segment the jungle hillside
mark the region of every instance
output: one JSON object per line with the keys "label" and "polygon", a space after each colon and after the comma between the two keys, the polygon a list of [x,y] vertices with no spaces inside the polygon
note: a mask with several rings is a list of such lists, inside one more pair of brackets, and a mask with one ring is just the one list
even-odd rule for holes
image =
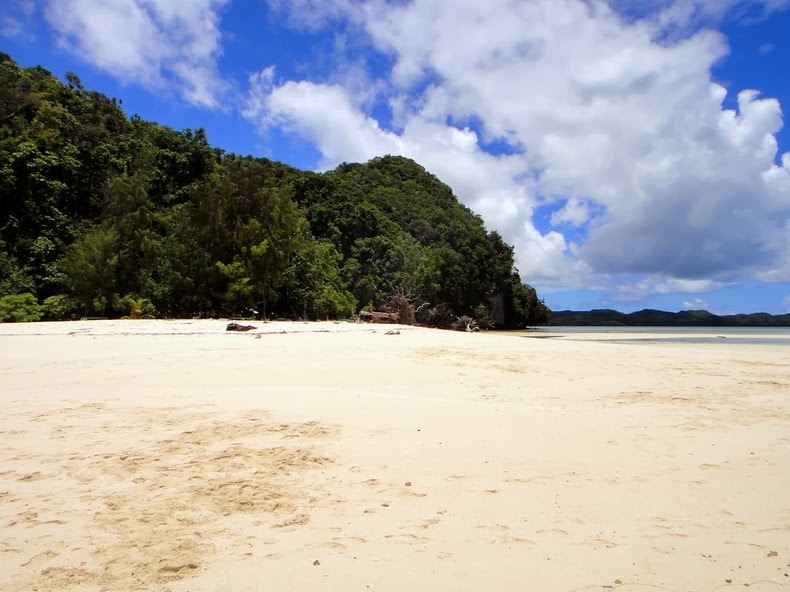
{"label": "jungle hillside", "polygon": [[549,312],[532,287],[524,283],[514,265],[513,249],[498,233],[487,231],[481,218],[460,203],[450,188],[412,160],[396,156],[379,157],[363,164],[345,164],[325,173],[306,172],[272,160],[228,153],[211,146],[202,128],[177,130],[124,113],[121,101],[84,88],[76,74],[68,72],[62,82],[42,67],[20,68],[9,55],[0,53],[0,321],[93,317],[174,318],[244,316],[322,319],[350,317],[362,309],[385,309],[394,298],[410,302],[419,321],[438,314],[484,319],[491,327],[516,328],[546,322]]}

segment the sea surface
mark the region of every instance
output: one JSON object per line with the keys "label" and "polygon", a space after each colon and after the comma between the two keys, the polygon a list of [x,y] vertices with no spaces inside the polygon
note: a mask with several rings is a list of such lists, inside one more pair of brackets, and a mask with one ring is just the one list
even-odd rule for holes
{"label": "sea surface", "polygon": [[672,327],[626,326],[622,327],[550,326],[536,328],[528,333],[532,336],[556,336],[565,335],[572,339],[574,335],[594,335],[598,340],[622,343],[694,343],[705,344],[709,343],[762,345],[790,345],[790,327]]}

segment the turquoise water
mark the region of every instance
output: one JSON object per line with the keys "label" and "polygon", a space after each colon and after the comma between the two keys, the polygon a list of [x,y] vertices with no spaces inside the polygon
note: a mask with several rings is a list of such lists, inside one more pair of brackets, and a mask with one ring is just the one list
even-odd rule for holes
{"label": "turquoise water", "polygon": [[709,343],[767,345],[790,345],[790,327],[577,327],[568,327],[552,326],[539,328],[529,333],[534,336],[566,334],[571,336],[575,334],[584,334],[600,336],[599,340],[614,342],[631,343]]}

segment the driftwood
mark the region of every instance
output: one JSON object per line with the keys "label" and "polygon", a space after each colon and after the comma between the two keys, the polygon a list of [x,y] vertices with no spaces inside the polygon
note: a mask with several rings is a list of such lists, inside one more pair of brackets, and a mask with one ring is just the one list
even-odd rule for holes
{"label": "driftwood", "polygon": [[480,331],[477,321],[471,317],[467,316],[462,316],[457,319],[453,324],[452,328],[457,331],[476,332]]}
{"label": "driftwood", "polygon": [[257,327],[250,325],[242,325],[234,322],[230,322],[226,327],[226,331],[232,331],[243,332],[253,330],[257,328]]}
{"label": "driftwood", "polygon": [[414,298],[403,289],[397,289],[393,294],[387,304],[383,307],[384,311],[397,314],[397,323],[407,325],[417,325],[415,309],[412,303]]}
{"label": "driftwood", "polygon": [[360,311],[359,316],[361,322],[380,324],[397,324],[399,320],[399,316],[397,312]]}

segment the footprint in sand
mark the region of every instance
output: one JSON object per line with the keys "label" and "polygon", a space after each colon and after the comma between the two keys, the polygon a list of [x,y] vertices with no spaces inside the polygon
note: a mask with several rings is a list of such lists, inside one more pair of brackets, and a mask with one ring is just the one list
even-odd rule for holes
{"label": "footprint in sand", "polygon": [[189,564],[177,565],[167,565],[162,567],[157,570],[160,574],[164,574],[173,575],[185,573],[192,572],[198,569],[200,567],[194,563],[187,563]]}
{"label": "footprint in sand", "polygon": [[422,529],[427,529],[437,525],[441,522],[441,516],[446,513],[443,511],[439,511],[434,517],[424,520],[417,526]]}
{"label": "footprint in sand", "polygon": [[311,550],[324,549],[346,549],[345,545],[339,542],[333,540],[320,543],[311,544],[305,545],[305,549]]}
{"label": "footprint in sand", "polygon": [[368,543],[368,540],[362,537],[354,536],[345,536],[341,537],[335,537],[331,540],[336,541],[340,541],[358,543]]}
{"label": "footprint in sand", "polygon": [[294,517],[274,525],[273,524],[272,528],[284,528],[296,526],[302,526],[310,522],[310,517],[305,514],[300,514]]}

